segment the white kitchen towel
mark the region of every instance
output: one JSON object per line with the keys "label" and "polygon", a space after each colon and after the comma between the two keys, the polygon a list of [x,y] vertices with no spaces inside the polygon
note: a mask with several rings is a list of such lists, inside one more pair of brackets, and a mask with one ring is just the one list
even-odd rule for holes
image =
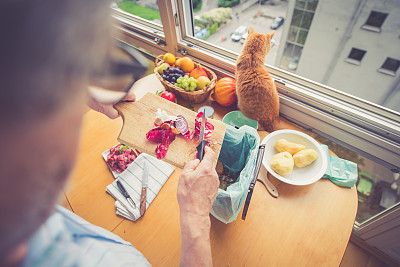
{"label": "white kitchen towel", "polygon": [[[142,185],[142,178],[144,161],[147,161],[147,165],[149,166],[149,178],[148,182],[146,207],[147,209],[162,187],[174,170],[173,166],[156,158],[142,152],[128,167],[125,171],[117,175],[115,180],[111,184],[107,186],[106,191],[108,193],[116,199],[115,205],[117,214],[133,221],[136,221],[140,216],[140,200]],[[118,180],[122,183],[136,205],[134,209],[123,195],[119,189],[116,183]]]}

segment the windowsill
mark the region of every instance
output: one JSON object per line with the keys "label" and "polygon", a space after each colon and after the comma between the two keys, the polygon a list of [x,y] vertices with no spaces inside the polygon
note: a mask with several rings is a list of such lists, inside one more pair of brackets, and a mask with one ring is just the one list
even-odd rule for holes
{"label": "windowsill", "polygon": [[355,65],[361,65],[361,61],[355,59],[347,58],[346,57],[345,62]]}
{"label": "windowsill", "polygon": [[380,68],[376,70],[379,72],[387,75],[389,75],[394,77],[396,76],[396,72],[386,69],[382,68]]}
{"label": "windowsill", "polygon": [[361,30],[362,29],[374,32],[379,32],[377,33],[381,32],[381,28],[379,27],[368,25],[365,24],[361,26]]}

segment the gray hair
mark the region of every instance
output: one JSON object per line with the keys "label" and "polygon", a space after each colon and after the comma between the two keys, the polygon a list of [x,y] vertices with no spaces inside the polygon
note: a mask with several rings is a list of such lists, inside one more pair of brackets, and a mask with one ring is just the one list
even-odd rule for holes
{"label": "gray hair", "polygon": [[41,118],[63,103],[65,98],[74,91],[70,83],[74,78],[85,79],[94,65],[98,65],[103,58],[102,55],[109,44],[104,40],[110,35],[108,26],[110,21],[109,6],[109,1],[71,0],[62,1],[48,0],[7,0],[0,4],[0,31],[1,35],[0,48],[0,79],[1,83],[0,98],[0,115],[1,121],[7,120],[11,110],[13,115],[27,120],[34,116]]}
{"label": "gray hair", "polygon": [[[31,121],[43,120],[59,108],[68,104],[68,100],[77,94],[77,90],[83,90],[73,86],[77,80],[86,81],[93,68],[101,64],[111,43],[110,24],[111,18],[108,0],[66,0],[62,1],[52,0],[2,0],[0,4],[0,32],[1,36],[0,47],[0,136],[11,128],[17,124],[30,125]],[[27,238],[39,227],[50,211],[46,209],[31,211],[29,207],[36,203],[26,203],[27,207],[14,207],[14,203],[1,195],[8,190],[15,190],[17,195],[18,187],[31,187],[34,194],[53,200],[56,193],[52,193],[52,187],[62,186],[64,177],[68,175],[71,164],[55,168],[50,163],[34,173],[30,170],[32,162],[17,162],[14,167],[20,165],[14,177],[3,177],[10,173],[8,164],[15,161],[3,150],[0,157],[0,211],[3,215],[0,221],[0,262],[10,250]],[[47,156],[44,148],[36,144],[38,151],[37,157],[45,156],[51,159],[53,155]],[[9,144],[1,143],[0,147],[9,149]],[[6,212],[11,210],[16,213],[4,216]],[[60,180],[49,181],[52,176]],[[32,218],[37,215],[39,219]],[[1,138],[1,142],[6,142]],[[58,152],[53,150],[54,154]]]}

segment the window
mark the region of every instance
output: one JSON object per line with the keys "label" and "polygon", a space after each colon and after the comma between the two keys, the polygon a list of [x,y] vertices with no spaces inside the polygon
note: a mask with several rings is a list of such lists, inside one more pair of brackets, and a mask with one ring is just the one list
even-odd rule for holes
{"label": "window", "polygon": [[393,58],[387,57],[381,68],[377,70],[382,73],[390,75],[395,76],[397,71],[399,68],[400,64],[400,60],[395,59]]}
{"label": "window", "polygon": [[360,64],[363,58],[367,51],[355,48],[352,48],[347,58],[346,57],[346,62],[357,65],[361,65]]}
{"label": "window", "polygon": [[381,31],[381,27],[385,20],[388,15],[389,14],[375,11],[371,11],[371,12],[367,20],[363,26],[362,25],[362,29],[379,32]]}
{"label": "window", "polygon": [[[360,160],[361,170],[373,176],[375,181],[383,180],[399,170],[400,162],[400,104],[395,101],[400,95],[394,95],[399,91],[393,88],[393,78],[387,75],[381,75],[374,70],[383,62],[378,62],[372,60],[389,51],[397,51],[397,43],[386,39],[383,35],[373,35],[375,39],[362,43],[363,50],[356,48],[360,46],[360,35],[365,33],[363,29],[347,27],[353,22],[358,25],[365,23],[367,19],[361,15],[371,12],[365,5],[359,13],[353,13],[359,7],[358,2],[341,0],[335,1],[301,0],[291,1],[199,1],[168,0],[158,1],[163,33],[158,35],[163,42],[158,43],[139,34],[141,29],[135,24],[138,16],[131,16],[134,23],[126,20],[128,16],[122,17],[123,11],[116,10],[116,17],[123,23],[124,39],[141,47],[154,57],[167,52],[172,52],[178,56],[187,55],[204,65],[212,69],[220,76],[234,76],[236,60],[243,48],[242,36],[239,41],[233,41],[231,36],[240,26],[253,27],[256,32],[268,33],[274,18],[280,16],[284,18],[284,23],[275,31],[274,44],[265,60],[265,67],[275,80],[281,103],[281,116],[333,142],[329,146],[349,149],[341,153],[335,151],[341,158],[351,154],[353,161],[365,158],[364,165]],[[361,62],[367,50],[369,57],[356,69],[341,58]],[[393,71],[398,69],[398,60],[382,64],[382,69]],[[377,213],[357,216],[358,222],[362,224]],[[400,13],[400,7],[389,1],[384,7]],[[398,29],[399,25],[394,22],[386,26]],[[219,2],[226,4],[232,5],[227,8],[218,6]],[[392,96],[385,106],[382,100]],[[377,22],[367,22],[378,26]],[[382,167],[385,171],[375,171]],[[359,189],[363,191],[363,185],[363,181]]]}

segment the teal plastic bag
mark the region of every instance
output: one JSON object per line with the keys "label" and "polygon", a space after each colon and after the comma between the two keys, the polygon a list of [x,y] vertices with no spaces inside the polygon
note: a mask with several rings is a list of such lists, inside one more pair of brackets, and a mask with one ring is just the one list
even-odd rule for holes
{"label": "teal plastic bag", "polygon": [[327,157],[328,162],[326,171],[323,177],[328,179],[339,186],[350,187],[354,186],[357,182],[358,176],[357,164],[353,162],[333,156],[333,155],[329,154],[329,148],[325,145],[321,145]]}
{"label": "teal plastic bag", "polygon": [[218,190],[218,194],[212,208],[211,213],[214,217],[225,223],[230,223],[236,219],[244,203],[247,193],[249,187],[254,174],[255,163],[256,163],[260,138],[256,130],[253,128],[246,125],[237,129],[229,125],[226,125],[227,129],[224,138],[219,157],[219,161],[231,172],[237,172],[241,171],[237,181],[229,186],[226,191],[219,188]]}

